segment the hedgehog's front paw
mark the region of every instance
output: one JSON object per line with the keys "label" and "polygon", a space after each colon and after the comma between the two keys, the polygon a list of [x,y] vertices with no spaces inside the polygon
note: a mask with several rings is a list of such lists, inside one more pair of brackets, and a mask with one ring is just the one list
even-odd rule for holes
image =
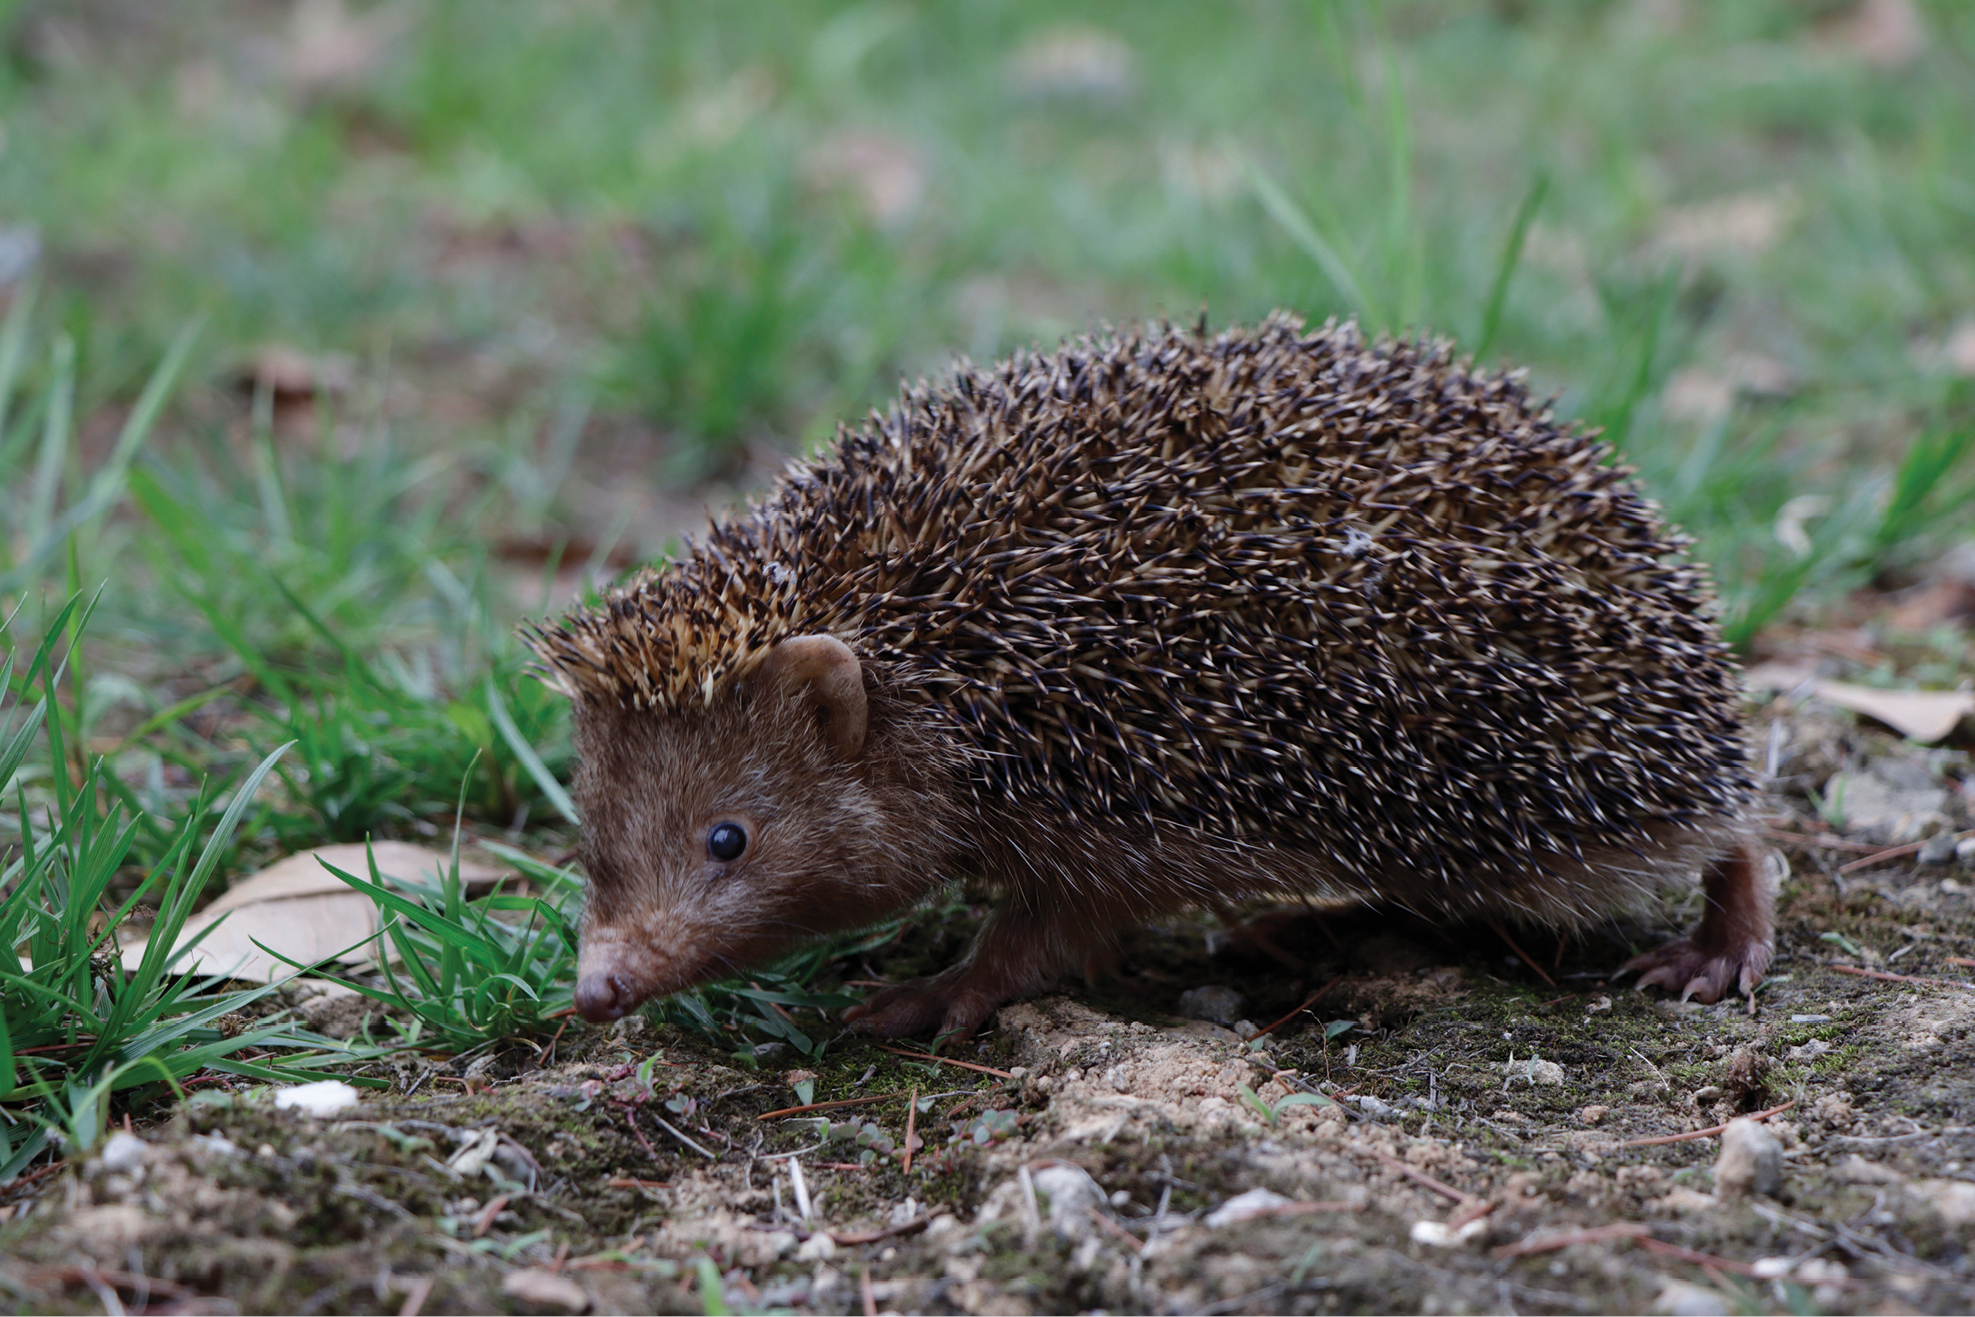
{"label": "hedgehog's front paw", "polygon": [[936,977],[889,988],[846,1010],[843,1019],[857,1031],[882,1037],[899,1038],[935,1033],[940,1042],[969,1038],[992,1014],[999,1003]]}
{"label": "hedgehog's front paw", "polygon": [[1617,973],[1641,972],[1637,987],[1654,986],[1679,993],[1681,1001],[1691,998],[1707,1005],[1737,992],[1750,996],[1753,1010],[1753,991],[1765,973],[1771,957],[1771,948],[1765,939],[1748,939],[1727,947],[1704,946],[1694,938],[1681,938],[1626,962]]}

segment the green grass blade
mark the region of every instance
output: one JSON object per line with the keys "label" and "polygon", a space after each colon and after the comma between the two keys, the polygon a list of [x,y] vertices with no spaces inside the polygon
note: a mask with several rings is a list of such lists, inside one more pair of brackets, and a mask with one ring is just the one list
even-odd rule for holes
{"label": "green grass blade", "polygon": [[572,824],[580,826],[579,812],[570,796],[522,734],[490,676],[484,686],[490,718],[503,739],[544,796],[563,818]]}
{"label": "green grass blade", "polygon": [[49,541],[48,535],[70,439],[75,381],[75,349],[73,339],[65,334],[58,336],[52,349],[51,376],[41,444],[32,480],[25,523],[21,528],[23,541],[29,546],[28,559],[18,564],[8,573],[7,588],[14,588],[15,578],[30,575],[35,557]]}
{"label": "green grass blade", "polygon": [[1345,301],[1350,311],[1373,332],[1386,328],[1385,318],[1374,306],[1349,264],[1309,217],[1245,151],[1240,158],[1252,189],[1266,211],[1284,231],[1319,267]]}
{"label": "green grass blade", "polygon": [[1477,363],[1482,363],[1495,342],[1511,281],[1521,259],[1529,229],[1548,191],[1550,180],[1547,172],[1538,171],[1524,195],[1512,223],[1492,281],[1473,355]]}
{"label": "green grass blade", "polygon": [[4,325],[0,327],[0,444],[4,442],[14,391],[19,379],[20,368],[25,355],[27,334],[38,290],[35,282],[29,282],[16,293],[12,300]]}

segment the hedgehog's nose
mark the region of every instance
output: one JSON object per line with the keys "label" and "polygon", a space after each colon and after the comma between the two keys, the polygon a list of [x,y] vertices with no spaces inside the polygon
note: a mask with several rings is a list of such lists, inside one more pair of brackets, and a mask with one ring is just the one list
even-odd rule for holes
{"label": "hedgehog's nose", "polygon": [[591,1023],[605,1023],[616,1020],[625,1014],[630,995],[625,985],[616,975],[605,972],[596,972],[580,978],[574,992],[574,1004],[578,1012]]}

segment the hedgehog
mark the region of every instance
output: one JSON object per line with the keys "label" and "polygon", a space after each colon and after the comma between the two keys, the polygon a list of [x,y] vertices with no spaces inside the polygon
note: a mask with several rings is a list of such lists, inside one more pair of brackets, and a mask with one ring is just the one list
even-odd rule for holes
{"label": "hedgehog", "polygon": [[913,387],[681,551],[570,616],[526,630],[540,676],[571,699],[587,890],[575,1004],[589,1021],[772,961],[805,941],[879,923],[962,881],[986,884],[999,899],[961,961],[931,978],[878,991],[845,1017],[875,1035],[968,1036],[1006,1002],[1114,955],[1123,935],[1152,917],[1261,897],[1360,902],[1436,918],[1572,929],[1632,912],[1699,875],[1707,905],[1695,931],[1620,968],[1705,1003],[1753,990],[1771,956],[1771,899],[1745,817],[1752,788],[1736,668],[1718,630],[1710,578],[1605,443],[1531,399],[1523,373],[1481,370],[1438,339],[1368,340],[1350,323],[1314,329],[1280,311],[1253,329],[1158,326],[1101,333]]}

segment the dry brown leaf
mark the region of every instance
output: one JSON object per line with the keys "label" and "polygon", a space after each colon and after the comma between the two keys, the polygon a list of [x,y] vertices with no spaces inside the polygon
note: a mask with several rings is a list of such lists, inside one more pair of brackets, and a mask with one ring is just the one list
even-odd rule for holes
{"label": "dry brown leaf", "polygon": [[[202,931],[220,922],[176,968],[266,983],[290,977],[299,971],[255,945],[256,941],[304,965],[313,964],[375,935],[378,929],[375,903],[328,872],[325,862],[361,878],[370,875],[365,845],[344,843],[295,853],[242,881],[186,922],[173,948],[185,946]],[[403,842],[379,842],[372,847],[380,874],[406,881],[445,874],[450,858],[435,850]],[[469,890],[484,888],[503,876],[505,871],[462,858],[459,875]],[[121,950],[125,968],[135,970],[141,961],[146,944],[136,941]],[[374,959],[369,947],[351,953],[353,959]]]}
{"label": "dry brown leaf", "polygon": [[1915,740],[1928,744],[1947,737],[1964,717],[1975,716],[1975,692],[1953,691],[1885,690],[1818,678],[1809,665],[1779,661],[1760,664],[1744,673],[1745,685],[1752,690],[1771,690],[1788,696],[1808,687],[1808,693],[1828,703],[1866,715]]}
{"label": "dry brown leaf", "polygon": [[526,1268],[510,1272],[502,1281],[502,1292],[510,1297],[539,1308],[558,1308],[571,1313],[587,1313],[593,1302],[582,1285],[565,1275],[542,1268]]}
{"label": "dry brown leaf", "polygon": [[1925,743],[1941,740],[1951,733],[1962,718],[1975,714],[1975,692],[1941,692],[1883,690],[1821,679],[1814,689],[1819,699],[1869,716],[1913,739]]}

